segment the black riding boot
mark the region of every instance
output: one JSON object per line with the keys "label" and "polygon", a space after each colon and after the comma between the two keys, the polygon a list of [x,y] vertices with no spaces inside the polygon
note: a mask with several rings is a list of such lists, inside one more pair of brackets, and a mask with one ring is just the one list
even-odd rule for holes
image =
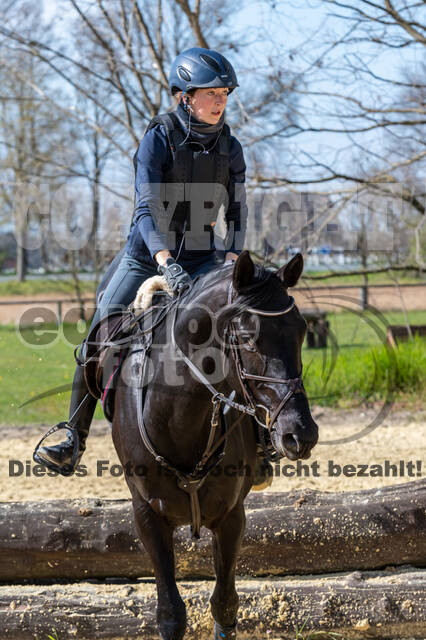
{"label": "black riding boot", "polygon": [[[72,421],[78,431],[79,441],[79,452],[75,464],[71,466],[74,449],[74,439],[71,431],[69,432],[65,440],[57,445],[40,447],[33,455],[34,460],[39,463],[66,476],[71,474],[77,466],[86,447],[86,439],[88,435],[92,419],[95,411],[97,400],[89,392],[85,380],[83,367],[77,365],[74,377],[70,403],[69,420],[76,413]],[[80,404],[80,408],[76,411]]]}

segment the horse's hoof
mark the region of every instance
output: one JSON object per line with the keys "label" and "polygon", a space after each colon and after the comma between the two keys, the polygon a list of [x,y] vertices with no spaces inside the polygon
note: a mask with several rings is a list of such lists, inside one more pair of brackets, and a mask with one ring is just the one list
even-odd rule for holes
{"label": "horse's hoof", "polygon": [[214,640],[232,640],[237,638],[236,628],[237,624],[235,621],[234,625],[225,627],[220,625],[220,624],[215,622],[214,629]]}

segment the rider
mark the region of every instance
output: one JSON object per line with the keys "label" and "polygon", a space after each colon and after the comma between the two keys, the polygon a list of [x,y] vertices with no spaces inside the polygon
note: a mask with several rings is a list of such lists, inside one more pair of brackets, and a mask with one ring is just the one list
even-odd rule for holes
{"label": "rider", "polygon": [[[246,168],[241,145],[224,122],[224,114],[229,94],[238,86],[236,74],[230,62],[217,51],[200,48],[191,48],[178,55],[172,66],[169,78],[169,89],[179,102],[174,112],[153,119],[140,143],[134,158],[135,174],[135,205],[133,218],[124,253],[100,300],[89,331],[110,311],[127,307],[134,300],[137,291],[143,281],[159,272],[164,275],[173,292],[178,293],[180,289],[187,287],[192,277],[209,271],[216,267],[213,227],[221,204],[227,206],[225,217],[228,229],[233,231],[233,238],[224,260],[235,260],[242,249],[247,211],[244,188],[234,186],[244,184]],[[74,439],[70,431],[65,441],[57,445],[39,447],[34,454],[34,460],[64,475],[70,475],[79,462],[86,447],[86,440],[97,402],[88,392],[82,367],[77,366],[74,377],[70,405],[70,417],[79,434],[79,450],[73,465]],[[195,218],[200,216],[200,210],[191,218],[190,202],[177,192],[182,185],[193,187],[196,182],[205,190],[211,183],[215,195],[212,208],[203,210],[203,225]],[[166,215],[170,228],[164,229],[164,209],[161,202],[173,200],[177,202],[172,219]]]}

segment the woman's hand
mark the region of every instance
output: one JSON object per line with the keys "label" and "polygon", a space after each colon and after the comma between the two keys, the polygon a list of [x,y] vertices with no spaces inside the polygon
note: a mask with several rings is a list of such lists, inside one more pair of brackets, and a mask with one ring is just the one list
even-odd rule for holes
{"label": "woman's hand", "polygon": [[187,272],[170,256],[166,261],[164,265],[159,265],[158,272],[165,277],[167,283],[174,294],[177,294],[186,290],[191,286],[191,278]]}
{"label": "woman's hand", "polygon": [[172,257],[170,251],[166,250],[162,250],[158,252],[157,252],[154,257],[158,264],[162,266],[166,264],[167,259]]}
{"label": "woman's hand", "polygon": [[225,263],[231,263],[236,261],[238,257],[238,255],[232,252],[227,252],[225,256]]}

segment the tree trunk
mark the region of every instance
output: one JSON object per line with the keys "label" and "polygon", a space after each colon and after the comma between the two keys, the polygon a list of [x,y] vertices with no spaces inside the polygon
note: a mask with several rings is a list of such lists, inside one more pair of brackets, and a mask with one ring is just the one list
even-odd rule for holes
{"label": "tree trunk", "polygon": [[[237,581],[237,590],[240,598],[239,621],[239,637],[260,640],[279,638],[295,639],[295,627],[304,632],[299,637],[310,637],[310,631],[333,632],[346,640],[377,637],[390,638],[425,637],[426,625],[425,594],[426,584],[426,571],[405,569],[394,572],[355,573],[322,577]],[[116,640],[126,638],[158,640],[159,636],[155,619],[156,599],[155,584],[151,583],[117,584],[93,584],[83,583],[61,586],[0,586],[0,622],[2,640],[22,640],[45,639],[49,637],[66,638]],[[206,640],[212,639],[212,621],[208,604],[214,583],[198,582],[178,585],[187,606],[189,628],[185,637]]]}
{"label": "tree trunk", "polygon": [[85,309],[83,296],[81,290],[80,281],[78,271],[78,266],[76,258],[77,251],[71,249],[69,252],[69,260],[71,275],[72,279],[74,283],[74,290],[78,301],[79,307],[79,311],[80,319],[83,320],[85,319]]}
{"label": "tree trunk", "polygon": [[95,130],[93,137],[94,175],[94,179],[92,185],[92,229],[91,238],[93,270],[95,277],[96,287],[99,283],[100,275],[100,266],[98,256],[99,246],[98,248],[99,236],[99,218],[100,208],[99,193],[100,173],[101,175],[99,160],[99,134]]}
{"label": "tree trunk", "polygon": [[[351,493],[326,493],[309,490],[280,493],[251,494],[246,501],[247,527],[238,564],[238,574],[255,576],[318,573],[359,569],[377,569],[392,565],[410,564],[421,567],[426,566],[426,479],[405,484]],[[79,578],[116,576],[137,577],[153,575],[151,563],[136,534],[130,500],[85,500],[3,503],[1,507],[0,534],[0,580]],[[205,529],[197,546],[190,540],[189,526],[177,529],[175,540],[177,576],[182,577],[213,577],[210,535]]]}
{"label": "tree trunk", "polygon": [[21,282],[25,281],[26,277],[26,260],[25,237],[25,231],[21,229],[18,234],[17,243],[16,263],[16,267],[17,281]]}

